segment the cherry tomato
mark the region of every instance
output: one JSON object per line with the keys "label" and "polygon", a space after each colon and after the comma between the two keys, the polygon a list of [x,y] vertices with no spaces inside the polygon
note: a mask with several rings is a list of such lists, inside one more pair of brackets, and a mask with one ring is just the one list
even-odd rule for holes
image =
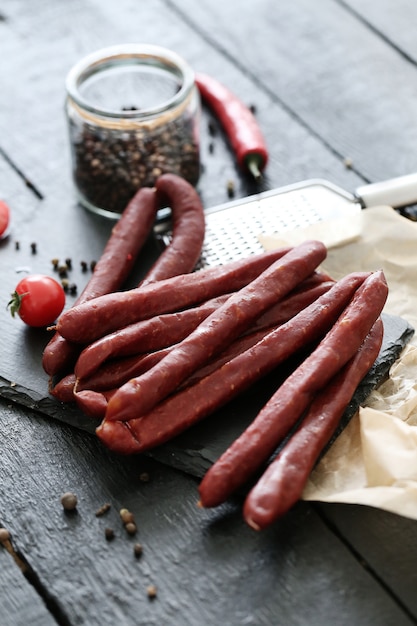
{"label": "cherry tomato", "polygon": [[0,237],[2,237],[6,232],[9,225],[10,217],[10,210],[8,206],[4,201],[0,200]]}
{"label": "cherry tomato", "polygon": [[61,285],[54,279],[45,275],[33,274],[22,279],[17,285],[8,306],[13,317],[17,313],[26,324],[33,327],[45,327],[52,324],[63,310],[65,303],[65,293]]}

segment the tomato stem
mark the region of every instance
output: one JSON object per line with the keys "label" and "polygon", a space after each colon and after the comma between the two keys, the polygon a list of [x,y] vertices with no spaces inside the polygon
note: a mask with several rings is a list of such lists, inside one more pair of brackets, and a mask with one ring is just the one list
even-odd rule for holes
{"label": "tomato stem", "polygon": [[20,294],[16,291],[14,291],[11,295],[11,299],[8,303],[6,308],[10,309],[11,316],[14,318],[17,313],[19,312],[22,300],[24,296],[28,295],[28,292],[27,292]]}

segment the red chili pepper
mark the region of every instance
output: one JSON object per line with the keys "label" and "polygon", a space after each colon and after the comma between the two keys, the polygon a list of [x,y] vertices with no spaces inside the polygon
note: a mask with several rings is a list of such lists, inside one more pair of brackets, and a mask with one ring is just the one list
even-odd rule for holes
{"label": "red chili pepper", "polygon": [[197,73],[195,79],[202,98],[218,118],[226,133],[237,158],[238,164],[242,169],[246,169],[258,180],[261,176],[261,172],[264,168],[268,160],[268,154],[266,144],[255,117],[249,108],[244,104],[227,88],[217,80],[205,74]]}

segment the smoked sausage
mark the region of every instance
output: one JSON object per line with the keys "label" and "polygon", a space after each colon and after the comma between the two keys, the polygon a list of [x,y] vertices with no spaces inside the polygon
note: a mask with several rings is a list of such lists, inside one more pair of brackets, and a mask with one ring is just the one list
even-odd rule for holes
{"label": "smoked sausage", "polygon": [[55,385],[50,384],[49,393],[56,399],[61,402],[74,402],[74,389],[76,381],[75,374],[72,372],[62,377]]}
{"label": "smoked sausage", "polygon": [[58,400],[62,402],[72,402],[75,400],[74,393],[87,390],[96,391],[106,391],[117,388],[134,376],[138,376],[152,367],[167,354],[170,348],[166,348],[151,353],[118,359],[106,363],[87,378],[82,380],[77,379],[74,373],[68,374],[59,380],[55,385],[50,387],[49,393]]}
{"label": "smoked sausage", "polygon": [[61,315],[57,323],[57,330],[70,341],[83,344],[87,344],[113,331],[138,321],[163,313],[176,311],[241,288],[249,283],[274,262],[288,252],[289,248],[280,249],[255,255],[219,266],[206,268],[190,274],[180,275],[123,292],[110,293],[73,307]]}
{"label": "smoked sausage", "polygon": [[[155,190],[148,188],[141,188],[130,201],[120,218],[113,228],[109,239],[89,281],[76,301],[74,307],[97,297],[121,288],[129,273],[137,256],[150,232],[155,219],[157,208]],[[71,368],[80,350],[56,332],[45,348],[42,359],[43,368],[51,377]]]}
{"label": "smoked sausage", "polygon": [[92,389],[90,390],[100,391],[117,388],[124,384],[133,377],[138,376],[147,371],[159,362],[172,348],[168,347],[150,353],[132,356],[124,358],[112,360],[106,363],[85,379],[77,379],[77,389],[81,390]]}
{"label": "smoked sausage", "polygon": [[370,275],[359,288],[351,301],[335,324],[318,346],[284,382],[245,431],[232,444],[207,472],[200,485],[199,489],[202,505],[206,507],[216,506],[224,501],[251,478],[267,460],[300,417],[312,400],[313,396],[327,385],[333,376],[354,356],[381,312],[387,298],[388,288],[382,270]]}
{"label": "smoked sausage", "polygon": [[172,233],[170,242],[145,277],[142,285],[181,274],[191,272],[195,267],[200,257],[205,235],[205,217],[203,207],[198,193],[190,183],[178,175],[167,173],[158,177],[155,184],[156,192],[156,199],[158,206],[168,204],[171,209]]}
{"label": "smoked sausage", "polygon": [[78,406],[86,416],[96,419],[101,419],[105,413],[108,401],[115,392],[115,390],[111,390],[99,392],[90,390],[82,390],[74,394],[74,398]]}
{"label": "smoked sausage", "polygon": [[277,457],[267,468],[259,480],[246,497],[243,510],[244,518],[248,525],[257,530],[265,528],[287,512],[300,498],[310,473],[322,451],[333,435],[342,416],[362,379],[368,372],[378,355],[382,343],[383,333],[383,323],[379,317],[357,353],[343,368],[322,392],[317,395],[298,429],[291,437]]}
{"label": "smoked sausage", "polygon": [[355,273],[342,278],[327,292],[285,324],[269,333],[255,345],[224,364],[219,368],[196,383],[170,396],[146,415],[128,422],[109,422],[105,420],[97,430],[97,434],[104,443],[112,449],[125,454],[140,452],[162,444],[185,430],[220,407],[268,373],[295,353],[321,339],[337,319],[352,298],[357,289],[369,275],[369,273]]}
{"label": "smoked sausage", "polygon": [[318,265],[326,258],[327,250],[323,243],[316,241],[307,241],[296,247],[274,263],[248,285],[230,296],[227,301],[210,315],[189,335],[172,349],[160,362],[147,372],[123,385],[110,401],[106,413],[106,420],[125,420],[144,414],[173,391],[196,369],[208,361],[211,356],[221,351],[243,332],[266,310],[286,295],[315,270]]}

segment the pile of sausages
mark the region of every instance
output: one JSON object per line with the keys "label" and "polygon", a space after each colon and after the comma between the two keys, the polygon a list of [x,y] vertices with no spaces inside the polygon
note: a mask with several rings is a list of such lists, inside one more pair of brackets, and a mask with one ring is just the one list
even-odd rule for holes
{"label": "pile of sausages", "polygon": [[[59,318],[54,336],[44,351],[43,365],[54,381],[50,392],[61,401],[75,401],[86,414],[102,420],[96,431],[101,441],[113,450],[123,454],[140,453],[162,444],[209,415],[295,355],[305,355],[242,434],[209,469],[199,487],[201,506],[215,507],[251,483],[243,508],[245,521],[254,529],[263,529],[290,509],[299,498],[314,464],[334,432],[357,387],[374,362],[380,350],[384,330],[380,316],[389,291],[382,271],[352,273],[335,282],[318,268],[328,253],[320,241],[307,241],[298,246],[267,252],[217,267],[194,270],[204,241],[204,213],[196,191],[181,178],[168,174],[159,178],[154,189],[140,190],[121,217],[97,266],[99,275],[116,248],[123,263],[112,283],[107,275],[105,289],[95,273],[76,304]],[[133,289],[121,291],[121,285],[150,228],[162,200],[172,206],[173,240],[141,284]],[[285,444],[272,462],[271,457],[285,439]]]}

